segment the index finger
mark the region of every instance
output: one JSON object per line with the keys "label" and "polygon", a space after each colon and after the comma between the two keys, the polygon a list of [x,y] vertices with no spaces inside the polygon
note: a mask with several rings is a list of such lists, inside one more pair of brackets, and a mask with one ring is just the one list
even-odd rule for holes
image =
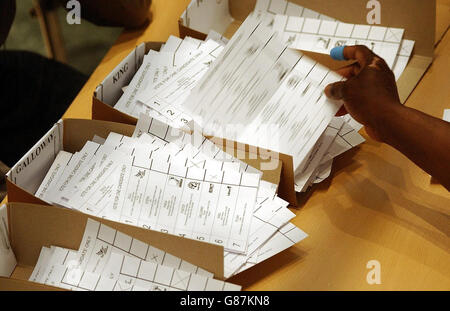
{"label": "index finger", "polygon": [[347,46],[343,49],[343,53],[344,57],[348,60],[355,60],[360,64],[361,68],[365,67],[371,63],[375,55],[372,51],[365,46],[363,45],[356,45],[354,46]]}
{"label": "index finger", "polygon": [[356,45],[354,46],[339,46],[332,49],[330,53],[331,57],[336,60],[356,60],[359,64],[361,69],[371,63],[375,55],[370,49],[363,45]]}

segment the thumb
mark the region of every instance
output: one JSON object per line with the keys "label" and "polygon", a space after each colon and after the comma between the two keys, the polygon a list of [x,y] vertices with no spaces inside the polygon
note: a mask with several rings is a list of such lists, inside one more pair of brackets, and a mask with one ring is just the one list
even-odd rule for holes
{"label": "thumb", "polygon": [[327,97],[331,99],[338,100],[345,99],[346,95],[346,81],[339,81],[341,82],[336,82],[328,85],[325,89],[325,93]]}

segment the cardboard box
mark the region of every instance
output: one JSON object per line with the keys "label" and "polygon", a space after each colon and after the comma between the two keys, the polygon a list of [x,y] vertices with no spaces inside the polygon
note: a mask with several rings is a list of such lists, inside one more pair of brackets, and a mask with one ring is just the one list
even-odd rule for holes
{"label": "cardboard box", "polygon": [[[161,42],[147,42],[139,45],[115,67],[113,71],[108,75],[96,89],[93,96],[92,115],[92,119],[97,120],[103,120],[135,125],[138,119],[115,109],[114,106],[123,93],[122,88],[128,85],[139,68],[143,61],[144,56],[150,49],[155,50],[159,50],[162,44]],[[230,141],[226,141],[220,138],[208,137],[218,146],[237,157],[244,151],[244,157],[240,156],[238,158],[250,165],[263,172],[263,179],[279,185],[278,191],[278,195],[287,201],[293,206],[297,206],[297,201],[294,186],[294,176],[293,161],[291,155],[280,154],[276,152],[265,150],[255,147]],[[271,160],[279,161],[278,167],[273,170],[264,170],[260,165]],[[265,158],[269,153],[273,157],[270,159]]]}
{"label": "cardboard box", "polygon": [[[436,0],[381,0],[381,25],[406,29],[404,39],[415,40],[415,47],[412,56],[406,68],[397,83],[401,102],[405,102],[433,61],[436,21]],[[367,14],[371,10],[366,8],[368,1],[358,0],[287,0],[294,3],[344,22],[358,24],[367,24]],[[216,17],[226,21],[226,16],[231,16],[234,20],[226,25],[215,26],[217,31],[223,30],[222,34],[227,38],[231,37],[255,6],[257,0],[228,0],[227,4],[225,0],[216,4],[211,12],[209,19],[213,23]],[[333,62],[327,55],[307,52],[305,54],[334,70],[347,64]],[[179,24],[180,37],[189,36],[200,39],[206,38],[206,34],[190,28],[186,24],[181,18]]]}
{"label": "cardboard box", "polygon": [[18,263],[10,278],[0,277],[0,290],[62,290],[56,288],[28,281],[39,256],[42,247],[57,246],[70,249],[78,250],[88,217],[115,229],[194,264],[214,273],[216,278],[223,278],[223,247],[195,240],[187,239],[158,232],[90,216],[73,210],[51,206],[22,203],[8,203],[8,214],[11,245]]}
{"label": "cardboard box", "polygon": [[[56,214],[63,210],[64,215],[68,215],[66,209],[51,206],[34,195],[60,150],[64,150],[73,153],[80,150],[88,140],[92,139],[94,135],[106,138],[111,131],[124,135],[130,136],[134,133],[135,126],[127,124],[98,120],[72,119],[66,119],[58,122],[41,138],[19,162],[15,164],[7,174],[6,182],[9,203],[28,203],[47,207]],[[151,244],[194,264],[199,259],[198,266],[212,272],[219,278],[223,277],[223,247],[220,253],[220,262],[211,263],[203,257],[195,258],[183,253],[191,247],[185,248],[183,244],[189,245],[190,240],[149,230],[146,230],[153,240]],[[282,162],[278,160],[276,169],[264,172],[263,178],[271,183],[279,184]],[[31,214],[22,216],[33,222],[34,226],[41,227],[39,219]],[[253,159],[247,154],[247,161],[256,166],[262,163],[262,159]],[[217,250],[213,244],[205,243],[214,254]],[[169,241],[166,245],[156,240]],[[135,233],[139,231],[133,231],[135,237],[140,238]],[[115,226],[124,226],[117,222]],[[71,224],[68,219],[67,224]]]}
{"label": "cardboard box", "polygon": [[60,120],[16,163],[6,175],[6,180],[8,199],[9,202],[20,202],[47,205],[47,203],[36,197],[34,195],[49,169],[59,151],[64,150],[73,153],[79,151],[84,146],[85,142],[92,139],[94,135],[106,138],[110,132],[116,132],[124,135],[131,136],[134,130],[134,126],[110,122],[75,119],[67,119],[63,121]]}

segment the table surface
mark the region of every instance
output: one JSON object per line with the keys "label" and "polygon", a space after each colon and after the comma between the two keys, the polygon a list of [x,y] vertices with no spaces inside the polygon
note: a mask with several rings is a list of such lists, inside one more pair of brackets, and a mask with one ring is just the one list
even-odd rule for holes
{"label": "table surface", "polygon": [[[297,216],[292,222],[310,235],[307,239],[253,268],[234,277],[231,281],[241,285],[248,290],[450,290],[450,193],[440,185],[431,183],[428,175],[393,148],[373,141],[361,130],[367,141],[360,147],[346,153],[334,161],[331,178],[316,186],[305,195],[298,197],[302,207],[294,211]],[[152,9],[153,21],[146,29],[123,32],[96,69],[65,114],[63,118],[91,118],[92,96],[95,88],[120,61],[139,43],[147,41],[165,41],[170,34],[178,35],[178,19],[190,0],[165,1],[153,0]],[[442,118],[443,110],[450,107],[450,33],[447,32],[436,46],[434,62],[406,103],[410,107],[418,109],[436,117]],[[369,285],[366,280],[369,270],[366,266],[371,259],[380,262],[381,284]],[[450,0],[439,0],[437,19],[450,20]],[[448,23],[440,23],[436,31],[442,34],[448,27]]]}

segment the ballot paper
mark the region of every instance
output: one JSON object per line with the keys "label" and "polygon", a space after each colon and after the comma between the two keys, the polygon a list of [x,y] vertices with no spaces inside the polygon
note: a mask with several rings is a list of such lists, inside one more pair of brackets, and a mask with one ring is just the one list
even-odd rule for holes
{"label": "ballot paper", "polygon": [[163,290],[177,290],[200,291],[239,291],[242,287],[230,283],[183,271],[149,262],[146,262],[136,258],[124,256],[123,254],[113,253],[106,265],[105,270],[102,276],[109,278],[110,280],[114,280],[126,285],[122,290],[125,290],[135,285],[141,288],[151,288],[155,291],[155,285]]}
{"label": "ballot paper", "polygon": [[[153,291],[184,290],[238,291],[242,287],[230,283],[214,279],[211,274],[174,256],[152,247],[95,221],[88,219],[82,242],[78,251],[66,249],[54,246],[42,248],[39,258],[29,280],[35,282],[72,290],[107,291],[140,291],[149,290]],[[163,256],[161,261],[151,258],[157,256]]]}
{"label": "ballot paper", "polygon": [[[359,134],[352,126],[345,122],[344,122],[335,139],[323,157],[320,163],[322,164],[357,146],[361,144],[365,141],[364,137]],[[341,116],[336,118],[342,118]]]}
{"label": "ballot paper", "polygon": [[[264,11],[276,15],[285,15],[287,18],[278,17],[279,21],[275,27],[284,33],[285,40],[290,44],[292,48],[297,48],[327,54],[336,44],[343,45],[363,44],[385,59],[390,66],[398,80],[403,72],[412,54],[415,41],[402,39],[404,31],[400,29],[366,25],[354,25],[343,23],[333,18],[285,0],[257,0],[254,10]],[[393,55],[394,49],[397,49],[397,54]],[[281,22],[286,18],[286,23]],[[352,27],[351,32],[347,31]],[[363,36],[367,33],[366,37]]]}
{"label": "ballot paper", "polygon": [[[133,158],[122,159],[119,154],[113,154],[98,174],[93,174],[83,187],[69,198],[64,197],[61,205],[101,216],[110,219],[169,233],[222,245],[227,249],[238,252],[245,252],[251,218],[259,185],[260,176],[256,174],[188,168],[182,163],[170,161],[159,153],[153,153],[150,160],[147,153],[137,152]],[[109,194],[114,193],[114,201],[104,200],[106,188]]]}
{"label": "ballot paper", "polygon": [[210,39],[202,45],[191,55],[188,61],[181,66],[176,67],[168,76],[151,88],[147,88],[139,94],[137,99],[145,105],[157,111],[174,123],[177,119],[180,124],[187,124],[192,118],[188,115],[184,114],[181,110],[176,108],[181,105],[189,94],[192,88],[196,85],[198,80],[205,74],[212,63],[222,51],[223,47],[222,45]]}
{"label": "ballot paper", "polygon": [[450,109],[446,109],[444,110],[443,119],[445,121],[450,122]]}
{"label": "ballot paper", "polygon": [[333,160],[329,160],[321,164],[317,167],[316,172],[314,175],[314,177],[313,184],[317,184],[320,183],[326,179],[331,175]]}
{"label": "ballot paper", "polygon": [[282,200],[276,197],[272,197],[265,200],[259,205],[258,209],[255,213],[252,225],[247,254],[238,254],[227,252],[224,255],[224,260],[225,276],[228,277],[246,263],[255,252],[276,233],[278,229],[282,227],[295,217],[295,214],[290,211],[286,208],[288,204]]}
{"label": "ballot paper", "polygon": [[343,125],[344,121],[340,119],[333,118],[332,120],[308,156],[307,161],[303,169],[295,178],[295,187],[296,191],[300,192],[304,191],[315,178],[314,174],[317,168],[326,152],[332,144],[338,134],[339,131]]}
{"label": "ballot paper", "polygon": [[17,264],[16,259],[14,253],[10,244],[9,235],[8,219],[7,214],[7,208],[5,204],[0,207],[0,277],[10,277],[15,268]]}
{"label": "ballot paper", "polygon": [[283,251],[296,244],[308,236],[307,234],[297,227],[291,223],[288,223],[277,231],[272,237],[259,248],[257,253],[253,256],[247,260],[248,261],[235,272],[225,271],[225,276],[235,275],[244,271],[258,264]]}
{"label": "ballot paper", "polygon": [[[179,42],[172,39],[171,44],[166,46],[161,52],[151,51],[146,55],[144,57],[143,63],[133,78],[130,84],[115,106],[115,108],[121,111],[134,116],[138,116],[143,109],[142,105],[138,104],[137,99],[142,92],[146,89],[153,89],[153,86],[170,73],[173,69],[186,63],[191,57],[191,52],[199,48],[199,46],[186,39]],[[158,112],[149,109],[149,114],[158,118]]]}
{"label": "ballot paper", "polygon": [[330,123],[321,138],[318,142],[309,158],[309,164],[303,173],[296,176],[295,183],[295,188],[297,192],[305,192],[312,184],[321,182],[329,176],[331,172],[332,162],[334,158],[366,141],[365,139],[348,124],[343,117],[335,117]]}
{"label": "ballot paper", "polygon": [[397,57],[405,29],[367,25],[359,25],[301,17],[282,15],[277,14],[274,18],[273,28],[283,34],[286,43],[292,48],[320,53],[329,54],[331,49],[338,46],[353,45],[364,45],[366,46],[384,59],[390,68],[393,68]]}
{"label": "ballot paper", "polygon": [[44,179],[40,186],[36,192],[35,195],[45,201],[48,201],[47,197],[47,191],[52,188],[53,185],[55,185],[63,173],[66,167],[74,154],[64,151],[60,151],[57,155],[52,165],[44,178]]}
{"label": "ballot paper", "polygon": [[398,81],[406,67],[412,54],[414,48],[415,42],[415,41],[404,39],[406,40],[402,40],[401,45],[399,51],[397,55],[396,61],[394,65],[393,70],[396,80],[397,81]]}
{"label": "ballot paper", "polygon": [[88,219],[80,246],[80,248],[73,258],[76,266],[82,268],[88,272],[100,274],[103,272],[104,266],[112,253],[118,253],[160,265],[177,269],[186,272],[201,275],[207,277],[213,277],[213,274],[201,268],[143,242],[142,242],[105,225],[91,219]]}

